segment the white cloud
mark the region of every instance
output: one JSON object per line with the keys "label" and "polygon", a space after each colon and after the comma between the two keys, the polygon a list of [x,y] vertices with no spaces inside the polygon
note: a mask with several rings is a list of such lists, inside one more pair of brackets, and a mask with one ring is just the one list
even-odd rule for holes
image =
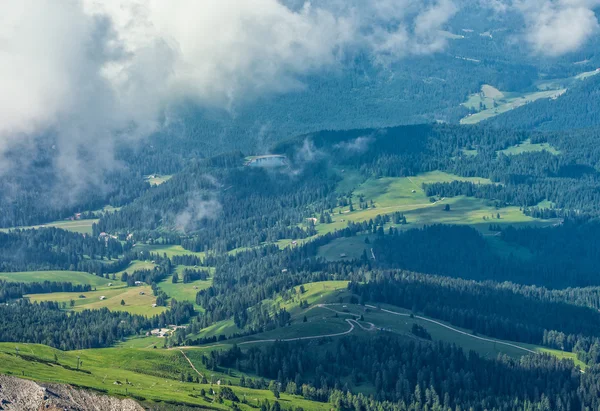
{"label": "white cloud", "polygon": [[346,141],[336,144],[335,147],[343,150],[351,154],[361,154],[367,151],[370,145],[375,139],[371,136],[360,136],[350,141]]}
{"label": "white cloud", "polygon": [[222,210],[222,206],[215,196],[211,194],[192,193],[189,197],[186,208],[179,213],[175,218],[174,223],[177,230],[184,232],[193,231],[198,229],[200,224],[203,220],[214,220],[219,216]]}
{"label": "white cloud", "polygon": [[[456,10],[451,0],[412,1],[402,0],[296,2],[295,8],[276,0],[60,0],[20,0],[0,2],[0,91],[0,170],[7,168],[4,153],[11,148],[35,145],[37,136],[48,134],[55,140],[55,165],[67,182],[87,184],[88,180],[98,178],[100,173],[82,171],[101,170],[114,163],[112,147],[117,139],[133,139],[146,135],[159,126],[159,118],[170,105],[190,98],[201,105],[230,109],[239,103],[265,93],[279,93],[302,88],[302,76],[336,66],[345,54],[361,48],[392,60],[410,54],[433,53],[443,48],[445,41],[438,31]],[[94,153],[86,156],[80,152]]]}
{"label": "white cloud", "polygon": [[594,10],[600,6],[600,0],[481,0],[482,4],[491,8],[500,13],[511,11],[516,11],[522,14],[525,24],[524,40],[529,44],[533,52],[541,55],[558,56],[576,51],[586,43],[593,36],[599,33],[600,26]]}
{"label": "white cloud", "polygon": [[527,39],[536,53],[555,56],[575,51],[580,47],[593,35],[597,33],[600,26],[593,8],[600,5],[600,1],[578,0],[565,0],[553,1],[549,0],[539,1],[528,0],[519,5],[524,13],[528,27]]}

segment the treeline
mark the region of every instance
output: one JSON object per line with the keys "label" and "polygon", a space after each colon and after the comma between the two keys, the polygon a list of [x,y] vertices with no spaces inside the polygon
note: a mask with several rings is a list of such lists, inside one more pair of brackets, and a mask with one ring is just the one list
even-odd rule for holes
{"label": "treeline", "polygon": [[131,260],[123,257],[125,249],[119,241],[110,237],[101,238],[83,235],[51,227],[37,229],[23,230],[16,230],[5,233],[0,231],[0,272],[15,271],[58,270],[84,271],[99,274],[117,272],[127,266]]}
{"label": "treeline", "polygon": [[[101,182],[89,180],[83,181],[84,175],[79,183],[80,193],[69,193],[69,200],[65,202],[64,180],[55,168],[54,157],[57,152],[49,148],[55,143],[40,139],[33,150],[15,150],[7,153],[5,160],[7,164],[12,164],[11,172],[6,174],[0,182],[0,227],[13,227],[37,225],[71,217],[75,214],[101,209],[108,204],[115,207],[124,205],[148,190],[150,186],[135,167],[120,167],[103,173]],[[34,158],[37,160],[32,164],[29,158]]]}
{"label": "treeline", "polygon": [[569,130],[590,127],[596,127],[600,122],[600,77],[596,75],[586,79],[568,89],[566,93],[556,99],[543,99],[495,117],[486,122],[498,127],[522,129],[559,130]]}
{"label": "treeline", "polygon": [[10,300],[21,298],[27,294],[51,293],[56,292],[86,292],[91,290],[91,286],[87,284],[85,285],[75,285],[69,282],[62,282],[48,281],[27,283],[19,282],[11,282],[0,280],[0,303],[4,303]]}
{"label": "treeline", "polygon": [[253,167],[241,167],[242,159],[237,159],[236,167],[216,167],[213,163],[218,162],[214,158],[193,163],[184,171],[117,212],[104,215],[94,229],[96,234],[102,231],[117,233],[136,231],[136,239],[145,240],[154,237],[159,227],[176,228],[187,235],[165,236],[173,243],[192,251],[214,251],[220,253],[243,247],[254,247],[266,242],[273,242],[283,239],[300,239],[317,234],[313,226],[300,226],[312,213],[315,203],[322,202],[333,193],[337,179],[329,174],[324,164],[309,167],[294,174],[286,170],[269,170]]}
{"label": "treeline", "polygon": [[[467,226],[458,226],[436,225],[400,232],[396,235],[379,236],[375,239],[374,249],[379,267],[399,268],[417,272],[480,280],[492,279],[497,281],[506,280],[524,284],[534,284],[554,288],[599,285],[600,281],[597,275],[597,266],[600,259],[600,225],[596,223],[579,224],[566,222],[563,226],[543,228],[503,229],[499,233],[502,240],[507,243],[508,252],[502,255],[476,230]],[[490,217],[490,225],[493,229],[495,219]]]}
{"label": "treeline", "polygon": [[[574,305],[567,299],[552,298],[552,293],[531,293],[530,288],[508,283],[478,282],[399,271],[378,273],[373,280],[366,283],[351,282],[349,286],[351,292],[359,296],[361,302],[375,302],[391,304],[421,313],[427,316],[447,321],[456,326],[472,330],[477,333],[502,339],[537,344],[549,344],[544,331],[551,330],[561,332],[565,335],[563,344],[558,348],[554,343],[550,346],[569,351],[574,350],[578,337],[600,337],[600,313],[595,309]],[[571,339],[565,337],[572,334]]]}
{"label": "treeline", "polygon": [[[589,368],[585,374],[573,371],[573,363],[548,355],[531,355],[517,360],[502,356],[495,359],[484,359],[473,352],[467,353],[455,346],[441,343],[416,343],[391,334],[367,338],[344,337],[325,344],[300,342],[280,343],[245,350],[235,347],[225,351],[212,351],[205,363],[216,362],[217,366],[237,369],[275,380],[274,390],[303,395],[307,399],[324,402],[330,401],[335,408],[344,410],[471,409],[544,409],[563,410],[596,407],[600,404],[597,394],[599,387],[597,367]],[[368,388],[374,392],[372,396],[350,394],[360,388]]]}
{"label": "treeline", "polygon": [[186,302],[173,302],[170,309],[162,313],[149,318],[120,311],[110,311],[106,308],[68,313],[60,309],[59,303],[53,302],[30,303],[26,300],[21,300],[7,305],[0,305],[0,341],[9,342],[19,342],[43,344],[64,350],[83,349],[107,347],[129,336],[139,334],[153,328],[161,328],[171,324],[179,325],[187,323],[194,314],[193,304]]}

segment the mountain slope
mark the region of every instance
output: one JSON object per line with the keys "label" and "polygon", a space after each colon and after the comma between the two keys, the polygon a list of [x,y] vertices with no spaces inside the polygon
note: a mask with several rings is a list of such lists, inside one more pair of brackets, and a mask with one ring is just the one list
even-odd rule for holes
{"label": "mountain slope", "polygon": [[596,127],[600,125],[600,76],[594,76],[585,80],[580,84],[570,89],[559,98],[539,100],[493,118],[484,123],[501,128],[510,128],[530,130],[534,129],[547,131],[554,130],[568,130],[572,129]]}

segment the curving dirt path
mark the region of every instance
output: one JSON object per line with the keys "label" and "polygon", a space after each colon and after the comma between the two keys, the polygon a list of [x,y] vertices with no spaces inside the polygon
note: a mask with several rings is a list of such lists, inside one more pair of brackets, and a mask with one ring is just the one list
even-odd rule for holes
{"label": "curving dirt path", "polygon": [[188,362],[192,368],[200,377],[204,378],[204,375],[199,372],[185,353],[182,349],[179,349],[179,350]]}

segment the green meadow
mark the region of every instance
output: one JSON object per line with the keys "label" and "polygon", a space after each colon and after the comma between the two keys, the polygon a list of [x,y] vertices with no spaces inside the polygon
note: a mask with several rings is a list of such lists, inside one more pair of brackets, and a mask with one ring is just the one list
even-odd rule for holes
{"label": "green meadow", "polygon": [[204,258],[205,254],[204,252],[196,252],[185,250],[182,246],[178,245],[153,245],[138,243],[132,249],[137,252],[144,251],[162,255],[166,254],[168,258],[172,258],[173,256],[192,255],[196,256],[200,258]]}
{"label": "green meadow", "polygon": [[[209,371],[202,366],[201,358],[203,349],[186,350],[186,354],[201,375],[207,378],[208,384],[180,381],[182,374],[201,378],[191,366],[180,350],[115,348],[83,350],[65,352],[41,345],[14,343],[0,343],[0,373],[46,382],[63,383],[92,389],[118,396],[130,396],[149,405],[156,401],[203,406],[226,410],[231,409],[231,402],[226,400],[223,404],[213,403],[212,389],[218,392],[220,388],[215,382],[221,381],[222,385],[227,385],[229,381],[237,383],[241,374],[237,373],[230,375],[223,370]],[[267,390],[256,390],[232,385],[232,389],[240,399],[247,398],[249,405],[239,403],[240,409],[251,410],[263,399],[275,401],[274,393]],[[311,402],[299,397],[281,393],[281,397],[278,401],[284,406],[300,406],[307,410],[329,410],[329,404]],[[200,395],[201,388],[207,392],[206,398]],[[77,371],[78,360],[81,365]],[[210,384],[211,378],[215,384]]]}
{"label": "green meadow", "polygon": [[[384,215],[399,212],[406,216],[407,225],[387,224],[385,230],[391,226],[403,230],[435,224],[447,224],[470,225],[487,236],[494,235],[489,230],[490,224],[505,226],[550,226],[558,223],[556,219],[544,220],[526,216],[519,207],[511,206],[499,208],[491,201],[474,197],[460,196],[445,198],[427,196],[422,188],[423,184],[441,182],[464,181],[480,184],[494,184],[489,179],[478,177],[462,177],[439,171],[435,171],[408,177],[392,177],[367,179],[358,185],[353,192],[354,211],[350,211],[349,206],[333,208],[332,223],[316,223],[317,236],[343,229],[351,222],[360,222],[372,220],[378,215]],[[369,254],[370,245],[363,243],[367,235],[362,235],[357,237],[336,239],[320,248],[319,255],[329,260],[350,259],[360,257],[365,249]],[[301,245],[315,237],[311,237],[304,239],[282,239],[275,243],[281,248]],[[358,202],[359,196],[369,203],[373,201],[375,207],[360,210]],[[450,211],[445,211],[446,204],[450,207]],[[303,223],[304,227],[309,223]],[[344,253],[347,257],[341,257]]]}
{"label": "green meadow", "polygon": [[92,225],[98,222],[98,219],[87,219],[85,220],[77,220],[59,221],[51,222],[46,224],[30,226],[15,227],[9,228],[0,228],[0,231],[6,232],[12,229],[36,229],[46,227],[51,227],[60,228],[69,231],[85,234],[92,235]]}
{"label": "green meadow", "polygon": [[183,283],[181,274],[179,274],[179,281],[176,283],[172,283],[172,276],[167,277],[165,280],[161,281],[158,285],[168,296],[177,300],[178,301],[189,301],[195,303],[196,299],[196,295],[199,291],[207,288],[212,285],[212,277],[209,277],[206,281],[198,280],[187,283]]}
{"label": "green meadow", "polygon": [[[466,178],[438,171],[407,177],[391,177],[376,179],[369,179],[359,185],[353,194],[354,211],[350,211],[348,207],[339,207],[334,209],[333,222],[329,224],[317,224],[316,228],[319,234],[323,234],[345,228],[349,221],[358,222],[367,221],[374,218],[378,215],[391,214],[395,212],[401,212],[406,216],[408,224],[396,228],[405,229],[434,224],[468,224],[486,233],[490,223],[502,225],[524,225],[529,224],[546,226],[556,222],[552,220],[540,220],[525,216],[518,207],[504,207],[499,209],[490,201],[473,197],[459,196],[448,198],[429,198],[422,189],[422,184],[441,182],[466,181],[478,184],[493,184],[489,179],[476,177]],[[375,208],[362,209],[358,208],[358,199],[360,195],[368,202],[373,201]],[[446,205],[450,206],[450,211],[444,211]],[[339,251],[348,254],[344,251],[335,249]],[[361,254],[362,249],[358,248]]]}
{"label": "green meadow", "polygon": [[31,271],[27,272],[8,272],[0,273],[0,279],[13,282],[23,282],[27,283],[48,281],[63,282],[69,282],[75,285],[89,285],[97,289],[106,288],[111,281],[102,277],[83,272],[71,271]]}
{"label": "green meadow", "polygon": [[559,155],[560,151],[555,148],[548,143],[532,143],[529,138],[521,143],[497,152],[506,155],[516,155],[525,153],[534,152],[546,151],[554,155]]}
{"label": "green meadow", "polygon": [[[134,314],[150,316],[166,311],[166,307],[151,307],[157,301],[152,292],[151,287],[147,285],[134,287],[126,287],[121,283],[115,283],[116,285],[102,290],[79,293],[67,292],[43,294],[31,294],[26,296],[32,301],[38,302],[43,301],[55,301],[61,303],[66,303],[68,309],[79,311],[86,309],[94,309],[107,308],[113,311],[124,311]],[[74,301],[74,307],[70,306],[71,301]],[[121,299],[126,303],[121,306]]]}
{"label": "green meadow", "polygon": [[164,183],[172,178],[172,175],[150,175],[143,178],[147,181],[148,181],[151,186],[157,186]]}

